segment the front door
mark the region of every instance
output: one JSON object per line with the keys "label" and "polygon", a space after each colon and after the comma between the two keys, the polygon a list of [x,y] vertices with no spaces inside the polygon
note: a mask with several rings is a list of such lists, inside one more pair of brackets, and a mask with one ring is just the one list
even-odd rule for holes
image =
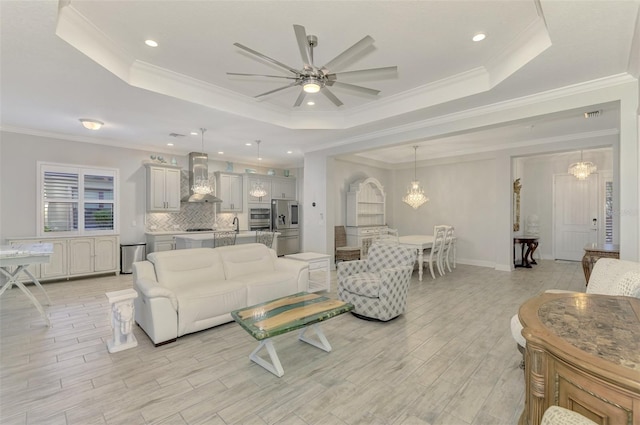
{"label": "front door", "polygon": [[572,175],[554,175],[554,249],[555,259],[578,261],[582,259],[584,252],[584,246],[589,243],[598,242],[599,213],[598,200],[598,174],[594,173],[584,180],[579,180]]}

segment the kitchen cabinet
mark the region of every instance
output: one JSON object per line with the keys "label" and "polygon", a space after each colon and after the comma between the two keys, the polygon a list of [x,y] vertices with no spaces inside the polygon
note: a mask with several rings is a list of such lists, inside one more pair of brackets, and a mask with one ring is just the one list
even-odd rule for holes
{"label": "kitchen cabinet", "polygon": [[147,255],[153,252],[157,252],[173,250],[175,249],[175,243],[174,234],[154,235],[147,234]]}
{"label": "kitchen cabinet", "polygon": [[[272,178],[269,176],[264,176],[246,175],[247,187],[246,191],[247,195],[247,202],[254,204],[264,204],[269,205],[271,200]],[[266,190],[266,195],[262,197],[255,197],[250,195],[251,189],[257,184],[262,184],[262,187]]]}
{"label": "kitchen cabinet", "polygon": [[220,212],[243,212],[243,176],[239,174],[226,173],[216,172],[217,197],[221,199],[222,203],[218,204]]}
{"label": "kitchen cabinet", "polygon": [[152,164],[145,164],[147,169],[147,212],[180,212],[180,187],[181,169],[177,166]]}
{"label": "kitchen cabinet", "polygon": [[49,263],[31,265],[28,269],[39,280],[61,279],[101,273],[112,273],[119,274],[119,238],[116,234],[108,236],[84,237],[54,238],[27,238],[13,239],[6,241],[10,245],[25,243],[51,243],[53,247],[53,253]]}
{"label": "kitchen cabinet", "polygon": [[286,178],[272,177],[272,192],[271,199],[284,199],[295,200],[297,199],[296,192],[296,180],[290,177]]}
{"label": "kitchen cabinet", "polygon": [[76,238],[69,241],[69,270],[70,274],[89,274],[109,271],[117,268],[118,260],[118,245],[116,237],[106,236],[107,237]]}

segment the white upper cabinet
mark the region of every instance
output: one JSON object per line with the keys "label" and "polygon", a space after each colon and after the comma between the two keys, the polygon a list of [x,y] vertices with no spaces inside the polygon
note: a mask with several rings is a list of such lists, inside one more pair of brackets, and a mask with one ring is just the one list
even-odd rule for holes
{"label": "white upper cabinet", "polygon": [[222,200],[222,203],[218,204],[220,212],[243,212],[243,176],[239,174],[216,172],[216,179],[217,191],[216,196]]}
{"label": "white upper cabinet", "polygon": [[272,192],[271,199],[286,199],[295,200],[297,199],[296,192],[296,180],[291,177],[279,178],[281,177],[272,177]]}
{"label": "white upper cabinet", "polygon": [[180,184],[181,172],[180,167],[150,164],[146,164],[147,172],[147,211],[152,212],[180,212]]}
{"label": "white upper cabinet", "polygon": [[347,197],[347,226],[381,226],[386,224],[385,194],[383,187],[377,179],[373,178],[368,178],[363,180],[359,180],[351,184]]}

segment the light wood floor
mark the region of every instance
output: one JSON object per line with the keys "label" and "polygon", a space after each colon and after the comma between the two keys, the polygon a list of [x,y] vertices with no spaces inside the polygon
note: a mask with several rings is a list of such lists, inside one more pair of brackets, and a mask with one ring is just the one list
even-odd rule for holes
{"label": "light wood floor", "polygon": [[[287,425],[310,424],[326,425],[381,424],[398,425],[451,424],[515,424],[523,406],[524,386],[519,354],[510,335],[509,320],[524,300],[548,288],[584,290],[584,277],[579,263],[543,261],[532,269],[518,269],[512,273],[462,265],[446,276],[419,282],[414,271],[407,314],[387,323],[361,321],[348,313],[328,321],[322,327],[334,349],[330,354],[296,340],[296,333],[278,336],[274,341],[286,374],[279,379],[247,358],[258,343],[235,323],[179,338],[175,343],[155,348],[139,327],[135,329],[138,347],[110,355],[105,347],[111,333],[106,292],[131,287],[131,274],[44,284],[54,305],[46,307],[53,325],[48,329],[36,310],[16,287],[0,298],[0,424],[272,424]],[[330,295],[335,297],[335,281]],[[31,286],[39,300],[43,297]]]}

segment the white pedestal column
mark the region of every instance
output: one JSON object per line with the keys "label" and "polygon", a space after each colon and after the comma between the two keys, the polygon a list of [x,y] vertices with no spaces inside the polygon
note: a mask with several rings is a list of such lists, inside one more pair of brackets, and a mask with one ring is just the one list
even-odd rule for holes
{"label": "white pedestal column", "polygon": [[108,352],[113,353],[137,346],[137,340],[133,334],[134,316],[134,300],[138,295],[136,291],[132,289],[108,292],[104,295],[106,295],[111,305],[111,321],[113,332],[113,339],[107,342]]}

